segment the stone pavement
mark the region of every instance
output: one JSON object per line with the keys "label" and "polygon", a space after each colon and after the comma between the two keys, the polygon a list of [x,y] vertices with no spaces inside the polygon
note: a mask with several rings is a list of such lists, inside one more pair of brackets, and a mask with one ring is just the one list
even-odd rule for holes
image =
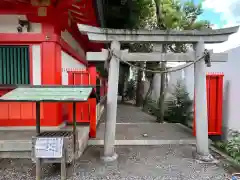
{"label": "stone pavement", "polygon": [[[192,144],[196,143],[195,137],[192,136],[192,131],[178,124],[170,123],[163,123],[161,124],[156,122],[156,117],[155,117],[144,112],[139,108],[135,107],[131,105],[126,105],[118,104],[117,114],[116,137],[115,145],[149,145],[172,144]],[[104,143],[105,121],[106,117],[106,113],[102,116],[97,132],[97,137],[89,140],[89,145],[103,145]]]}
{"label": "stone pavement", "polygon": [[[107,179],[114,180],[168,180],[224,180],[228,178],[233,170],[225,167],[225,161],[221,161],[217,164],[202,164],[194,160],[192,154],[196,150],[194,145],[186,144],[179,145],[178,143],[174,144],[168,143],[170,144],[163,143],[163,145],[151,146],[139,146],[135,145],[123,146],[116,146],[116,151],[119,156],[116,162],[104,164],[100,159],[103,152],[103,146],[89,146],[74,166],[70,166],[68,169],[68,174],[69,180],[72,179],[76,180],[80,179],[85,180],[103,180]],[[172,124],[162,124],[156,123],[154,117],[142,112],[140,109],[133,106],[123,105],[119,105],[118,109],[117,126],[117,139],[123,139],[131,141],[142,140],[150,141],[151,140],[176,140],[185,139],[194,140],[194,138],[189,131],[180,126],[176,126]],[[35,180],[35,168],[30,159],[19,159],[13,160],[5,159],[0,161],[0,180]],[[51,165],[45,165],[42,180],[60,180],[59,172]],[[105,116],[103,116],[100,122],[98,134],[98,139],[103,139],[104,125]],[[147,136],[141,134],[146,132]],[[220,158],[214,154],[215,158]]]}

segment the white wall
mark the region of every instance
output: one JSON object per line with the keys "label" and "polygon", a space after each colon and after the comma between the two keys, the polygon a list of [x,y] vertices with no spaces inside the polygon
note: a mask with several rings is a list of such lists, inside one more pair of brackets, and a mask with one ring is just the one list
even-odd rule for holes
{"label": "white wall", "polygon": [[41,62],[41,49],[40,45],[33,45],[32,48],[32,66],[33,70],[32,68],[33,75],[32,73],[33,81],[33,85],[41,85],[41,71],[42,73],[41,65],[42,67]]}
{"label": "white wall", "polygon": [[[239,109],[240,95],[240,79],[239,81],[240,73],[240,60],[237,58],[240,57],[240,47],[238,47],[228,51],[228,61],[224,63],[212,63],[211,67],[207,68],[207,72],[210,73],[223,73],[224,75],[224,82],[223,87],[224,85],[223,94],[223,130],[225,134],[226,134],[229,129],[233,129],[238,130],[240,131]],[[194,86],[194,69],[192,66],[185,69],[185,81],[187,88],[188,92],[190,93],[192,98],[193,98]]]}
{"label": "white wall", "polygon": [[[25,15],[0,15],[0,33],[18,33],[17,28],[19,26],[18,21],[19,19],[23,20],[27,20],[27,19]],[[31,23],[31,29],[29,33],[40,33],[41,31],[41,24],[39,23]],[[28,33],[26,27],[24,27],[22,33]]]}
{"label": "white wall", "polygon": [[81,57],[85,59],[85,54],[84,50],[72,36],[67,30],[63,31],[62,30],[61,35],[62,39],[68,43]]}
{"label": "white wall", "polygon": [[85,70],[86,68],[86,66],[78,61],[78,60],[75,59],[71,56],[66,53],[67,52],[61,51],[61,55],[62,67],[62,84],[64,85],[68,85],[68,75],[67,70]]}
{"label": "white wall", "polygon": [[[62,84],[64,85],[68,85],[68,75],[67,70],[71,70],[69,69],[76,70],[82,70],[86,69],[86,66],[65,52],[63,51],[61,52],[62,60]],[[61,35],[62,39],[70,45],[82,58],[85,58],[85,52],[84,50],[79,44],[72,36],[67,30],[63,31],[62,30]]]}
{"label": "white wall", "polygon": [[185,78],[184,81],[188,92],[191,99],[195,98],[194,97],[194,65],[193,65],[191,66],[190,66],[184,69],[185,74]]}
{"label": "white wall", "polygon": [[156,74],[155,76],[154,74],[153,83],[153,87],[152,94],[151,98],[154,100],[158,100],[160,92],[161,84],[161,78],[160,74]]}

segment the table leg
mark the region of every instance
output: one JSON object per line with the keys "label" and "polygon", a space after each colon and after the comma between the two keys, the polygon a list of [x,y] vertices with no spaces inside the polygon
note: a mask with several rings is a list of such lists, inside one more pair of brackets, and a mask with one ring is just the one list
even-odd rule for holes
{"label": "table leg", "polygon": [[40,158],[36,158],[36,180],[40,180],[41,178],[41,159]]}
{"label": "table leg", "polygon": [[36,102],[36,132],[38,136],[40,133],[40,102]]}
{"label": "table leg", "polygon": [[74,143],[73,141],[74,145],[73,143],[74,153],[74,159],[76,155],[75,152],[76,154],[76,102],[73,102],[73,139]]}
{"label": "table leg", "polygon": [[66,157],[65,148],[63,148],[63,155],[61,161],[61,180],[66,180],[67,179],[67,175],[66,162]]}
{"label": "table leg", "polygon": [[[38,136],[40,133],[40,102],[36,102],[36,135]],[[41,160],[40,158],[36,158],[36,180],[40,180],[41,178]]]}

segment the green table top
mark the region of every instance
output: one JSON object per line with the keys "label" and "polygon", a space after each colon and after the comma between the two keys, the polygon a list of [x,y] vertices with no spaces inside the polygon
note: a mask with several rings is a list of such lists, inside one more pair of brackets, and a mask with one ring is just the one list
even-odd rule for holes
{"label": "green table top", "polygon": [[87,101],[93,91],[93,87],[63,87],[65,88],[57,87],[52,88],[30,87],[19,87],[0,97],[1,102],[5,101],[12,102],[83,102]]}

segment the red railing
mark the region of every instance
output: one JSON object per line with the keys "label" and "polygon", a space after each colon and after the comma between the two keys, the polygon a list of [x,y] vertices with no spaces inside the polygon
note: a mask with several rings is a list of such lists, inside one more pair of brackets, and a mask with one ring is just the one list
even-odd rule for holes
{"label": "red railing", "polygon": [[100,82],[99,86],[100,85],[99,89],[100,87],[100,93],[99,91],[100,100],[103,96],[104,98],[107,93],[107,82],[105,78],[101,77],[100,73],[97,72],[97,78]]}
{"label": "red railing", "polygon": [[[100,87],[100,95],[98,95],[102,97],[105,96],[106,92],[105,82],[104,78],[101,77],[99,73],[96,72],[96,68],[95,66],[91,66],[86,70],[72,70],[68,71],[68,79],[69,85],[89,85],[96,86],[97,77],[98,79],[99,77],[101,86]],[[96,137],[96,111],[97,99],[95,98],[89,98],[87,102],[85,103],[80,103],[80,102],[76,104],[76,119],[77,123],[90,123],[90,137]],[[69,123],[73,123],[72,105],[68,103],[67,110],[68,118],[67,118]],[[94,91],[97,92],[97,86]]]}

